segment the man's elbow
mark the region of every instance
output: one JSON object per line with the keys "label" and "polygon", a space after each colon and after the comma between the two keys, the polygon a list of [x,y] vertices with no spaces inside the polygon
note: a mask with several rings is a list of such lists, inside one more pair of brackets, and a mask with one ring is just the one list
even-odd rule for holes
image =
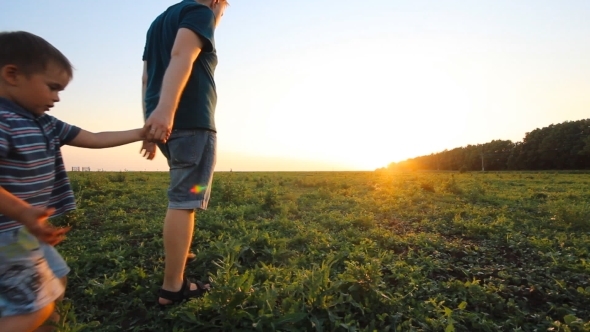
{"label": "man's elbow", "polygon": [[177,49],[172,51],[171,54],[171,58],[170,63],[180,64],[188,66],[192,66],[192,65],[198,56],[200,52],[200,48],[197,48],[192,50],[183,49],[181,50]]}

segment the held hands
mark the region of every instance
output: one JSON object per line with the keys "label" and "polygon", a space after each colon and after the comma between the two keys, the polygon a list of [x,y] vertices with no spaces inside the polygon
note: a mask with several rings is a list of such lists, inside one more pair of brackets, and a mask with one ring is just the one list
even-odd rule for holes
{"label": "held hands", "polygon": [[53,246],[56,245],[65,239],[65,235],[72,227],[60,228],[56,228],[47,222],[48,217],[54,213],[54,208],[47,208],[31,206],[24,211],[19,221],[26,227],[29,232],[41,241]]}
{"label": "held hands", "polygon": [[147,119],[144,126],[144,130],[145,140],[151,142],[160,142],[165,143],[168,139],[172,130],[173,124],[173,117],[170,113],[159,107],[157,107]]}
{"label": "held hands", "polygon": [[140,151],[144,158],[151,160],[155,158],[157,146],[156,142],[166,143],[172,131],[174,116],[174,112],[167,111],[159,105],[151,114],[146,121],[141,134],[143,141]]}

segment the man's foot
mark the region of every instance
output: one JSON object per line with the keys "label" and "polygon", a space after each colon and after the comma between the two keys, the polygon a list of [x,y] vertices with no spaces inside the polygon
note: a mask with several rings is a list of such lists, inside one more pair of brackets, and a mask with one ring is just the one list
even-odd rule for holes
{"label": "man's foot", "polygon": [[183,302],[185,300],[192,298],[197,298],[201,297],[210,290],[210,284],[205,284],[200,281],[195,281],[195,283],[191,283],[189,279],[185,277],[183,280],[183,283],[180,290],[175,292],[166,290],[160,288],[158,292],[159,297],[158,300],[158,304],[161,306],[165,306],[169,305]]}

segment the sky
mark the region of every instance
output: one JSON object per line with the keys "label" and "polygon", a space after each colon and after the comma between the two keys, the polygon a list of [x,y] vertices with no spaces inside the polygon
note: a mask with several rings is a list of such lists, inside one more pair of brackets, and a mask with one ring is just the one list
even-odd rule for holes
{"label": "sky", "polygon": [[[590,118],[590,1],[584,0],[427,0],[373,0],[368,2],[344,0],[253,1],[231,0],[215,36],[219,62],[215,76],[218,92],[216,119],[218,142],[217,171],[317,171],[372,170],[406,159],[472,144],[481,144],[497,139],[521,142],[527,132],[553,124]],[[25,30],[43,37],[63,52],[75,66],[74,78],[50,113],[61,120],[93,132],[142,128],[141,95],[142,53],[147,29],[154,18],[176,1],[152,0],[135,1],[121,0],[85,1],[75,0],[1,0],[0,31]],[[159,153],[154,161],[143,160],[139,154],[140,142],[116,148],[92,150],[66,146],[62,149],[67,169],[77,166],[100,170],[164,171],[168,169],[165,158]]]}

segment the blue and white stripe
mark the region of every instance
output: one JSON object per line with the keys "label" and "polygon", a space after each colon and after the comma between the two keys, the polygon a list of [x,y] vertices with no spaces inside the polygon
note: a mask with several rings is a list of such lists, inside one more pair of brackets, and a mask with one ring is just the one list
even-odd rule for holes
{"label": "blue and white stripe", "polygon": [[[0,186],[9,192],[34,206],[52,207],[56,209],[54,216],[58,216],[68,211],[75,209],[75,201],[63,161],[60,147],[74,139],[81,130],[77,127],[69,125],[47,114],[37,117],[7,99],[0,98]],[[5,216],[0,213],[0,232],[13,230],[23,225]]]}

